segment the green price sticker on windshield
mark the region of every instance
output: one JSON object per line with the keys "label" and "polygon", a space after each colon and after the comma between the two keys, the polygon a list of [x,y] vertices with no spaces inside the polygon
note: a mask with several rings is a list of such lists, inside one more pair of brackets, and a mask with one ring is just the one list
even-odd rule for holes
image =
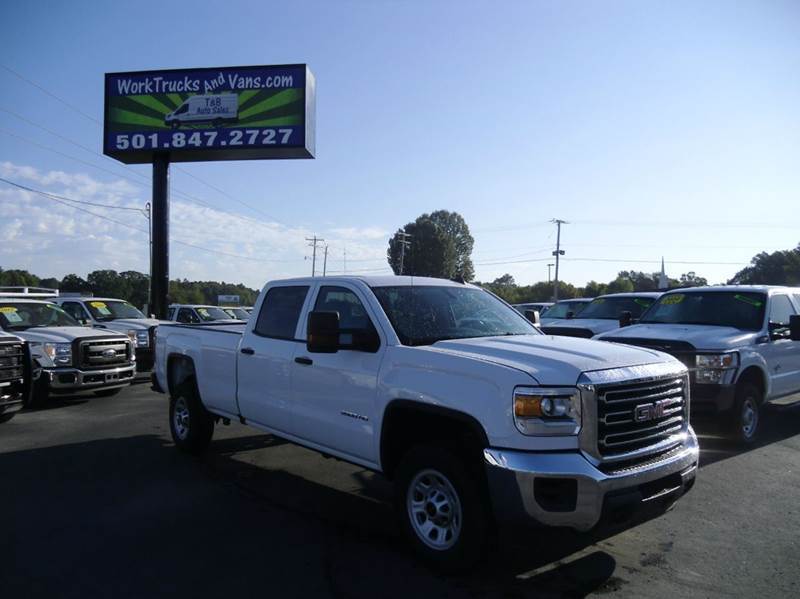
{"label": "green price sticker on windshield", "polygon": [[683,301],[685,294],[673,294],[664,297],[661,301],[661,305],[674,305],[678,304]]}
{"label": "green price sticker on windshield", "polygon": [[763,302],[753,298],[744,295],[736,294],[734,298],[745,303],[747,303],[756,307],[762,307]]}
{"label": "green price sticker on windshield", "polygon": [[650,301],[639,298],[635,298],[634,301],[637,304],[645,308],[647,308],[651,305]]}

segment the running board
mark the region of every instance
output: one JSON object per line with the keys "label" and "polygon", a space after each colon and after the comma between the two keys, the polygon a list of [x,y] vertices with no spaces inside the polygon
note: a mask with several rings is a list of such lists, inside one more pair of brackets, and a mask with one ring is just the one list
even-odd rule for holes
{"label": "running board", "polygon": [[800,393],[795,393],[793,394],[774,399],[767,402],[767,406],[768,405],[780,408],[787,408],[796,406],[800,404]]}

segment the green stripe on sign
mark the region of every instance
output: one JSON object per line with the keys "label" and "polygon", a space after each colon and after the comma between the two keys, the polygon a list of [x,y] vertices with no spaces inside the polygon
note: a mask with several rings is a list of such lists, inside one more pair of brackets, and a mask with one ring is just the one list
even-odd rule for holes
{"label": "green stripe on sign", "polygon": [[137,95],[135,96],[126,96],[131,100],[141,104],[161,114],[165,115],[174,109],[159,101],[156,97],[148,95]]}
{"label": "green stripe on sign", "polygon": [[172,93],[171,94],[167,94],[167,98],[174,103],[176,107],[180,106],[183,102],[183,100],[180,95]]}
{"label": "green stripe on sign", "polygon": [[132,112],[116,108],[110,108],[110,121],[113,123],[118,123],[140,125],[161,128],[165,128],[163,120],[161,120]]}
{"label": "green stripe on sign", "polygon": [[239,114],[240,119],[246,118],[257,114],[297,100],[301,95],[301,89],[287,89],[269,98],[250,107]]}
{"label": "green stripe on sign", "polygon": [[256,120],[241,121],[235,126],[254,126],[261,127],[287,125],[298,125],[302,124],[302,118],[298,116],[285,116],[283,117],[278,117],[270,119]]}

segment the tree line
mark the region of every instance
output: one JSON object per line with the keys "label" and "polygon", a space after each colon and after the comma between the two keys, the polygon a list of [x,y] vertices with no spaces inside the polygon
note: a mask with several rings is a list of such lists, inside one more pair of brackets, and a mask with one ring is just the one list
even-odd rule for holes
{"label": "tree line", "polygon": [[[57,289],[61,292],[91,294],[97,297],[104,297],[124,299],[138,307],[143,307],[148,303],[149,289],[149,276],[136,271],[97,270],[89,273],[86,279],[74,274],[68,274],[61,279],[53,278],[41,278],[25,270],[14,269],[6,270],[0,269],[0,286],[33,286]],[[170,281],[168,298],[171,303],[202,304],[217,305],[217,295],[239,295],[241,305],[248,306],[254,304],[259,292],[240,284],[211,281],[191,281],[184,279]]]}

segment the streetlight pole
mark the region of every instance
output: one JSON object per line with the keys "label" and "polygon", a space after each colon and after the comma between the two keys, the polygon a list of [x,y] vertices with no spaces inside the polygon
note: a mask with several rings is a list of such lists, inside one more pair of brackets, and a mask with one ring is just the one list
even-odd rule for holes
{"label": "streetlight pole", "polygon": [[555,256],[555,268],[554,291],[553,297],[555,302],[557,302],[559,297],[559,264],[560,256],[565,255],[564,251],[560,249],[560,233],[562,224],[569,224],[567,221],[559,219],[554,219],[550,220],[557,225],[557,241],[556,250],[551,254]]}

